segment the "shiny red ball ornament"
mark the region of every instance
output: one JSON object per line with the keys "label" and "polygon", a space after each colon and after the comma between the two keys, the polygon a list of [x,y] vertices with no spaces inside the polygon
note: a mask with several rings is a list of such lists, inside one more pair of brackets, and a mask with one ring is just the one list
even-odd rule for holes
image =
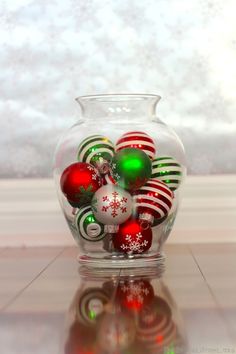
{"label": "shiny red ball ornament", "polygon": [[117,152],[125,148],[135,148],[139,149],[143,151],[148,155],[150,159],[153,159],[155,155],[156,151],[155,144],[153,140],[147,133],[139,131],[132,131],[122,135],[116,144],[116,150]]}
{"label": "shiny red ball ornament", "polygon": [[90,203],[91,200],[94,194],[97,190],[102,184],[101,178],[96,168],[90,164],[81,162],[77,162],[72,164],[66,168],[63,172],[61,177],[60,182],[61,189],[68,201],[73,207],[77,206],[78,207]]}
{"label": "shiny red ball ornament", "polygon": [[113,238],[113,242],[115,249],[121,252],[128,254],[140,254],[147,251],[151,247],[152,243],[152,232],[151,228],[142,229],[140,224],[138,220],[134,219],[128,219],[125,223],[121,224],[118,232]]}
{"label": "shiny red ball ornament", "polygon": [[155,226],[159,224],[164,221],[168,214],[172,206],[174,196],[173,192],[169,189],[167,185],[157,179],[149,179],[146,184],[136,191],[134,197],[133,195],[135,212],[137,214],[143,228],[147,228],[150,226]]}
{"label": "shiny red ball ornament", "polygon": [[152,286],[148,280],[142,279],[137,279],[135,280],[128,280],[120,281],[117,288],[117,301],[121,306],[121,308],[130,311],[139,312],[145,307],[150,306],[150,304],[154,298],[154,291]]}

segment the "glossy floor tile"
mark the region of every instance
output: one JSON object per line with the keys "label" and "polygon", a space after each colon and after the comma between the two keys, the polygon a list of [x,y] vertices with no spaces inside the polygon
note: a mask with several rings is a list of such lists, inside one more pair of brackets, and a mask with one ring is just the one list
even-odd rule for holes
{"label": "glossy floor tile", "polygon": [[0,250],[0,306],[0,335],[1,351],[5,354],[50,354],[54,353],[65,354],[152,354],[161,353],[165,354],[206,353],[236,353],[236,318],[235,245],[167,245],[165,249],[166,256],[165,271],[161,268],[149,270],[145,269],[137,272],[118,269],[108,274],[92,271],[79,267],[76,259],[77,253],[76,248],[18,249],[8,249]]}

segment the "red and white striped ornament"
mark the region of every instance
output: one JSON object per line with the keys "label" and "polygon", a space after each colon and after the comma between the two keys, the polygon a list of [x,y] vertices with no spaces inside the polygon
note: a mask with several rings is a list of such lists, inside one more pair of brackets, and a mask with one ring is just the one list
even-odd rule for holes
{"label": "red and white striped ornament", "polygon": [[153,139],[147,134],[143,132],[139,131],[134,131],[123,134],[117,142],[116,145],[116,152],[117,152],[125,148],[135,148],[139,149],[143,151],[148,155],[150,159],[153,159],[155,155],[156,151],[155,145]]}
{"label": "red and white striped ornament", "polygon": [[142,227],[149,227],[150,225],[154,226],[158,224],[162,218],[168,215],[173,203],[173,199],[174,195],[172,191],[162,182],[157,179],[149,179],[145,185],[135,192],[134,199],[134,204],[135,210],[141,223]]}

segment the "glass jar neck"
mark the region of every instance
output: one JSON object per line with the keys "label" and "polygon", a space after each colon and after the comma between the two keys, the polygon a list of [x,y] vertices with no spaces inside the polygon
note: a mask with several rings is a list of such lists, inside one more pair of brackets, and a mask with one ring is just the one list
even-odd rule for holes
{"label": "glass jar neck", "polygon": [[153,117],[155,114],[156,106],[159,101],[161,97],[157,95],[151,94],[106,94],[102,95],[83,96],[76,98],[77,102],[79,103],[84,117],[88,119],[92,119],[96,120],[100,118],[102,119],[107,118],[114,120],[128,120],[134,118],[137,120],[142,120],[147,117]]}

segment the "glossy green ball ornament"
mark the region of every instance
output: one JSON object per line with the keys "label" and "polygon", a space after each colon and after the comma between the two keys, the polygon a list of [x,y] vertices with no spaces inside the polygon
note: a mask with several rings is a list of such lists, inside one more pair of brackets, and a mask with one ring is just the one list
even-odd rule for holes
{"label": "glossy green ball ornament", "polygon": [[111,168],[112,177],[114,178],[118,185],[124,188],[132,191],[137,189],[144,185],[149,178],[151,177],[152,169],[151,161],[147,154],[141,150],[136,148],[125,148],[116,153],[112,161]]}

